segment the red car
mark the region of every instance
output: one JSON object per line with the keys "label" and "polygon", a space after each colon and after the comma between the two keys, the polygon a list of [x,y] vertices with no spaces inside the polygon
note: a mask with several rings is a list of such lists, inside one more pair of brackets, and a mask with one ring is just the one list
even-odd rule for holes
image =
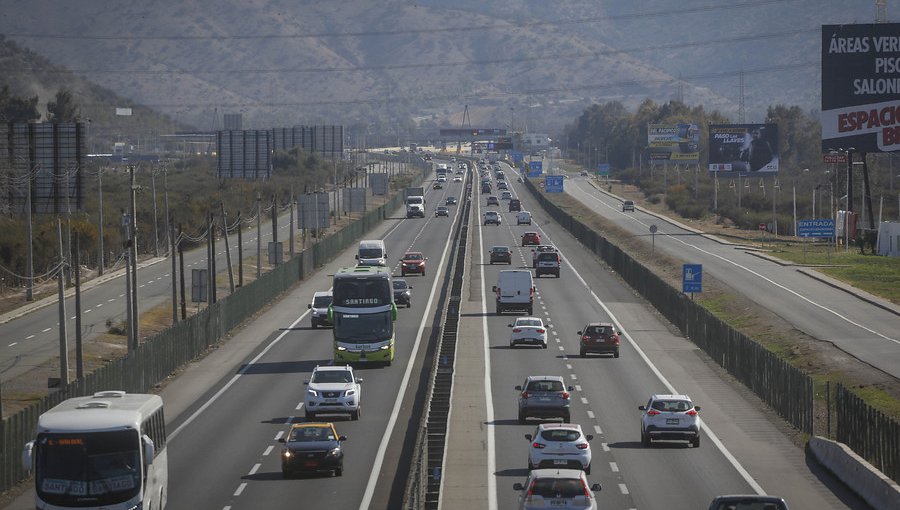
{"label": "red car", "polygon": [[401,260],[401,275],[405,277],[408,274],[420,274],[425,277],[426,269],[426,262],[427,258],[420,252],[407,252]]}
{"label": "red car", "polygon": [[580,356],[584,357],[589,353],[595,353],[612,354],[614,358],[619,358],[620,340],[619,335],[623,334],[616,331],[611,323],[589,323],[582,328],[578,333],[580,337]]}
{"label": "red car", "polygon": [[522,246],[533,245],[541,245],[541,235],[537,232],[525,232],[522,237]]}

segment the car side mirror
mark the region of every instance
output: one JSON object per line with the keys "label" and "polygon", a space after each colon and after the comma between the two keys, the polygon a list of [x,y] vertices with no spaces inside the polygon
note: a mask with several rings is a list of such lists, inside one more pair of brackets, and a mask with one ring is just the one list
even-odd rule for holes
{"label": "car side mirror", "polygon": [[359,255],[357,255],[359,254],[355,255],[355,257],[358,261],[359,258]]}
{"label": "car side mirror", "polygon": [[517,482],[513,484],[513,489],[517,491],[521,491],[524,490],[524,487],[522,483]]}
{"label": "car side mirror", "polygon": [[532,434],[526,434],[523,436],[527,439],[525,440],[531,441],[533,437]]}
{"label": "car side mirror", "polygon": [[511,327],[509,328],[513,327],[513,324],[509,323],[511,324],[508,324],[508,327]]}
{"label": "car side mirror", "polygon": [[572,386],[567,386],[567,391],[574,391],[574,387]]}
{"label": "car side mirror", "polygon": [[585,437],[587,441],[592,441],[594,437],[593,435],[586,435]]}
{"label": "car side mirror", "polygon": [[582,335],[582,331],[579,331],[578,330],[577,335],[581,336],[579,335]]}
{"label": "car side mirror", "polygon": [[497,292],[497,286],[493,286],[492,288],[492,292]]}
{"label": "car side mirror", "polygon": [[24,445],[21,456],[21,460],[22,466],[25,471],[30,473],[33,468],[34,449],[35,441],[30,441]]}
{"label": "car side mirror", "polygon": [[153,463],[156,453],[154,442],[153,443],[152,439],[146,434],[142,436],[144,463],[145,466],[149,466]]}
{"label": "car side mirror", "polygon": [[516,387],[515,385],[515,389],[521,391],[522,391],[522,387],[521,385],[517,385]]}
{"label": "car side mirror", "polygon": [[286,443],[286,438],[282,437],[278,439],[278,442],[281,443]]}
{"label": "car side mirror", "polygon": [[408,289],[411,289],[409,290],[413,289],[413,286],[408,286]]}
{"label": "car side mirror", "polygon": [[339,441],[347,441],[347,436],[342,435],[340,436],[339,437]]}
{"label": "car side mirror", "polygon": [[622,335],[624,334],[620,331],[616,333],[618,334],[616,335]]}
{"label": "car side mirror", "polygon": [[361,383],[363,382],[363,378],[356,378],[355,381],[357,383]]}
{"label": "car side mirror", "polygon": [[312,307],[312,305],[310,304],[308,304],[308,309],[311,309]]}
{"label": "car side mirror", "polygon": [[309,385],[310,381],[308,380],[304,380],[304,385]]}
{"label": "car side mirror", "polygon": [[696,411],[700,411],[701,407],[699,406],[694,406],[694,410]]}
{"label": "car side mirror", "polygon": [[591,486],[591,491],[596,492],[600,492],[602,489],[601,485],[598,483],[596,483]]}
{"label": "car side mirror", "polygon": [[638,409],[642,411],[645,411],[646,410],[646,406],[642,405],[638,406]]}

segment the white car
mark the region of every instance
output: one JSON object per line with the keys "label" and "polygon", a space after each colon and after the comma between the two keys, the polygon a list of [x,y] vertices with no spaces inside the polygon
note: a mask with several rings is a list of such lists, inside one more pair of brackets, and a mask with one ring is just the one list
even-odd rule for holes
{"label": "white car", "polygon": [[537,428],[534,434],[526,434],[525,438],[531,443],[529,450],[528,465],[529,470],[546,468],[581,469],[588,475],[591,471],[591,450],[589,442],[593,439],[593,435],[585,435],[579,424],[565,423],[542,423]]}
{"label": "white car", "polygon": [[664,439],[687,440],[695,447],[700,447],[700,423],[698,415],[699,406],[695,406],[688,395],[659,394],[652,395],[646,405],[639,406],[639,410],[643,411],[641,422],[641,443],[650,448],[653,440]]}
{"label": "white car", "polygon": [[507,191],[502,191],[501,196],[501,200],[510,200],[512,197],[511,192]]}
{"label": "white car", "polygon": [[461,176],[457,176],[452,180],[455,182],[462,182],[462,178]]}
{"label": "white car", "polygon": [[589,485],[587,478],[582,470],[562,469],[540,469],[529,472],[525,484],[517,483],[513,485],[514,490],[520,491],[518,510],[544,509],[549,508],[587,510],[595,510],[599,508],[593,492],[597,492],[601,490],[600,484]]}
{"label": "white car", "polygon": [[313,300],[308,306],[311,311],[311,327],[314,329],[320,326],[331,326],[327,316],[328,308],[332,302],[332,291],[319,291],[314,293]]}
{"label": "white car", "polygon": [[519,344],[531,344],[538,345],[545,349],[547,348],[547,336],[546,329],[541,318],[535,317],[518,317],[514,323],[508,325],[512,330],[509,342],[510,348],[512,348]]}
{"label": "white car", "polygon": [[361,378],[356,378],[352,367],[347,365],[339,366],[318,366],[314,369],[310,379],[303,382],[308,386],[304,400],[305,416],[307,421],[312,421],[320,414],[349,414],[352,420],[358,420],[361,413]]}

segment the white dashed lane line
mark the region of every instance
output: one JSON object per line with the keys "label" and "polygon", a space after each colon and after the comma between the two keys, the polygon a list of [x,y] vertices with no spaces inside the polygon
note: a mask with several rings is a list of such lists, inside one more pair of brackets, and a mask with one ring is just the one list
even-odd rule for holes
{"label": "white dashed lane line", "polygon": [[587,405],[588,405],[588,399],[584,397],[581,397],[581,400],[582,404]]}
{"label": "white dashed lane line", "polygon": [[263,453],[263,456],[267,456],[273,451],[274,447],[273,445],[269,445]]}
{"label": "white dashed lane line", "polygon": [[29,335],[24,339],[28,340],[33,338],[36,336],[33,334],[31,335]]}
{"label": "white dashed lane line", "polygon": [[233,496],[240,496],[245,489],[247,485],[247,483],[245,482],[240,484],[236,491],[234,492]]}
{"label": "white dashed lane line", "polygon": [[596,434],[598,435],[602,434],[602,430],[598,425],[594,425],[593,427]]}
{"label": "white dashed lane line", "polygon": [[51,330],[51,328],[45,328],[45,329],[41,331],[41,333],[45,333]]}
{"label": "white dashed lane line", "polygon": [[616,462],[610,462],[609,464],[612,472],[619,472],[619,470],[618,466]]}
{"label": "white dashed lane line", "polygon": [[623,495],[627,495],[630,493],[629,492],[626,485],[624,484],[618,484],[619,486],[620,491]]}
{"label": "white dashed lane line", "polygon": [[261,466],[261,464],[260,463],[256,463],[251,469],[248,474],[248,476],[252,476],[253,475],[258,471]]}
{"label": "white dashed lane line", "polygon": [[12,347],[18,344],[16,343],[18,342],[14,342],[10,344],[9,343],[8,347]]}
{"label": "white dashed lane line", "polygon": [[610,451],[610,447],[609,447],[608,443],[603,442],[602,444],[601,442],[601,447],[603,451],[608,452]]}
{"label": "white dashed lane line", "polygon": [[595,418],[595,414],[590,410],[589,409],[586,413],[590,419],[594,419]]}

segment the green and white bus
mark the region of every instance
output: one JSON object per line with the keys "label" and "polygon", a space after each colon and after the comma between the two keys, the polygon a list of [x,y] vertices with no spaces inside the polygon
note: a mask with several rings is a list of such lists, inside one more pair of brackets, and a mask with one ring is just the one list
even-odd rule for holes
{"label": "green and white bus", "polygon": [[35,439],[26,444],[22,453],[23,468],[34,473],[36,508],[44,510],[70,508],[116,510],[150,509],[161,510],[165,508],[167,493],[167,460],[165,423],[161,396],[146,394],[129,394],[123,391],[100,391],[91,396],[68,399],[39,416]]}
{"label": "green and white bus", "polygon": [[334,344],[334,363],[361,363],[372,362],[390,365],[394,358],[394,329],[393,324],[397,316],[397,309],[393,299],[393,292],[390,272],[387,268],[376,266],[358,266],[339,269],[334,276],[332,292],[333,300],[328,312],[329,318],[333,324]]}

